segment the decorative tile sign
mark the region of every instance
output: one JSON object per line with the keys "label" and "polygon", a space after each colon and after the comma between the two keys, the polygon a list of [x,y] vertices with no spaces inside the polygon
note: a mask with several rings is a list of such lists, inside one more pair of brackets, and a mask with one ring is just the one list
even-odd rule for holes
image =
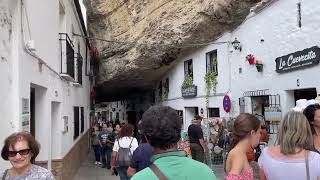
{"label": "decorative tile sign", "polygon": [[313,46],[313,47],[305,49],[301,51],[299,51],[280,57],[276,58],[276,72],[281,73],[283,73],[298,70],[304,68],[311,67],[316,65],[319,64],[320,58],[320,48],[317,46]]}

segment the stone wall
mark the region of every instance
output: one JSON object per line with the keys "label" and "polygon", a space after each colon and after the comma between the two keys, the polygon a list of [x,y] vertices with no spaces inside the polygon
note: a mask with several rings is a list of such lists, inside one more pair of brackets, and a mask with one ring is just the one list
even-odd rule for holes
{"label": "stone wall", "polygon": [[[87,131],[76,143],[71,149],[65,156],[63,159],[60,159],[52,160],[52,172],[55,177],[56,180],[71,180],[77,172],[82,162],[86,159],[89,152],[90,151],[89,146],[89,140],[90,136],[89,135],[89,131]],[[47,161],[41,161],[35,163],[43,167],[47,168]]]}

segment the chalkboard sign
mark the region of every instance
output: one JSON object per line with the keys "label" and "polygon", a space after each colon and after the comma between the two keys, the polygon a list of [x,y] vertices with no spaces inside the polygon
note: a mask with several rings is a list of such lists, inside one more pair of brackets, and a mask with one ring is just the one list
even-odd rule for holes
{"label": "chalkboard sign", "polygon": [[281,73],[289,72],[292,71],[317,65],[318,63],[319,65],[320,57],[320,48],[316,46],[313,46],[313,47],[305,49],[304,50],[293,53],[280,57],[276,58],[276,72]]}
{"label": "chalkboard sign", "polygon": [[182,93],[182,97],[186,98],[195,97],[197,96],[197,86],[186,86],[188,87],[184,87],[181,89]]}

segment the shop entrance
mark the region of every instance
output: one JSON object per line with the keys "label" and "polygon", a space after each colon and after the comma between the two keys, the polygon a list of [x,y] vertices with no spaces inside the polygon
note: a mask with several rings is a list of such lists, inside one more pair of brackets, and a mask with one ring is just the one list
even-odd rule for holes
{"label": "shop entrance", "polygon": [[197,107],[185,107],[185,115],[184,128],[186,131],[188,127],[192,122],[192,121],[194,118],[194,116],[199,114],[199,108]]}
{"label": "shop entrance", "polygon": [[317,97],[317,93],[316,88],[307,88],[309,89],[304,89],[294,90],[294,92],[295,102],[300,99],[308,99],[306,100],[315,99]]}

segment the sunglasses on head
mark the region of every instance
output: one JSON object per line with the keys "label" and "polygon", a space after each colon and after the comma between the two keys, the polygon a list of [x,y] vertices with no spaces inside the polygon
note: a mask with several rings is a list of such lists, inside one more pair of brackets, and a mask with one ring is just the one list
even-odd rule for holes
{"label": "sunglasses on head", "polygon": [[23,150],[15,151],[9,151],[8,154],[9,157],[15,157],[17,154],[18,152],[19,154],[24,156],[29,154],[31,150],[32,149],[21,149]]}

